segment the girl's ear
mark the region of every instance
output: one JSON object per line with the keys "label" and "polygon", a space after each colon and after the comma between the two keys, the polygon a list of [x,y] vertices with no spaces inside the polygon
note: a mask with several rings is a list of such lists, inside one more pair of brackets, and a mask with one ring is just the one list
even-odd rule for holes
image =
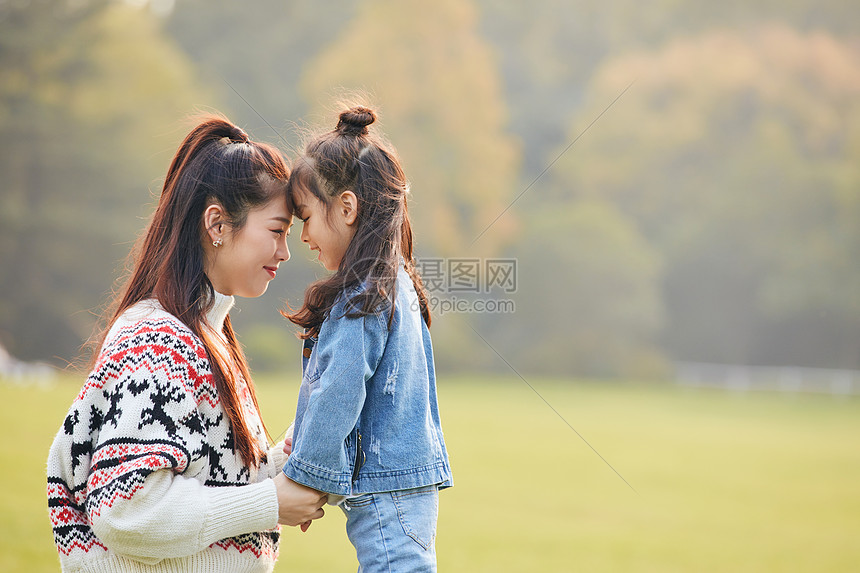
{"label": "girl's ear", "polygon": [[220,245],[224,237],[224,228],[226,221],[223,209],[219,204],[211,204],[204,210],[203,217],[203,224],[211,243]]}
{"label": "girl's ear", "polygon": [[340,203],[339,207],[345,223],[350,226],[354,224],[357,218],[358,202],[357,197],[352,190],[343,191],[340,196]]}

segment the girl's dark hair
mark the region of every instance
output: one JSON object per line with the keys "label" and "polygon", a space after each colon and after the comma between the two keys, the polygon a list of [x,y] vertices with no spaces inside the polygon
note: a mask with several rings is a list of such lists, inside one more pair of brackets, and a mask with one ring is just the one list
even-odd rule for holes
{"label": "girl's dark hair", "polygon": [[201,339],[208,355],[218,396],[230,421],[235,449],[246,465],[256,467],[265,456],[248,427],[240,398],[239,385],[244,378],[256,407],[257,399],[245,356],[236,338],[229,315],[224,323],[222,332],[228,343],[229,355],[224,357],[205,318],[215,301],[213,287],[205,273],[203,241],[209,239],[203,224],[203,211],[214,202],[224,209],[228,224],[235,233],[243,227],[251,210],[279,197],[291,208],[287,192],[289,170],[280,152],[272,146],[250,141],[245,132],[221,116],[206,116],[184,139],[170,165],[156,211],[144,235],[130,257],[134,267],[114,304],[98,347],[103,344],[109,328],[125,310],[144,299],[156,298],[166,311],[178,318]]}
{"label": "girl's dark hair", "polygon": [[[309,191],[329,209],[332,200],[346,190],[351,190],[358,199],[356,230],[336,273],[309,286],[302,306],[297,312],[284,315],[294,323],[306,329],[301,338],[316,336],[339,295],[356,287],[363,286],[349,301],[347,316],[354,317],[370,314],[390,306],[394,310],[395,282],[401,256],[417,292],[422,317],[428,326],[431,322],[426,293],[413,259],[413,235],[407,209],[408,183],[395,151],[388,143],[367,128],[378,118],[374,111],[365,107],[353,107],[341,113],[335,129],[316,138],[306,145],[304,155],[295,161],[289,184],[291,197],[296,197],[292,190],[300,187]],[[389,326],[394,316],[391,312]]]}

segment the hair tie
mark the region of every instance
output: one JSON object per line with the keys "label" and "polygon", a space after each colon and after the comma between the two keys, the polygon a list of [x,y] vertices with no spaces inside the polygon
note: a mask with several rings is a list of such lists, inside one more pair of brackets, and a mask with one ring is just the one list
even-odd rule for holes
{"label": "hair tie", "polygon": [[365,164],[361,161],[371,152],[371,145],[367,145],[363,147],[356,157],[353,160],[353,170],[358,170],[358,168]]}

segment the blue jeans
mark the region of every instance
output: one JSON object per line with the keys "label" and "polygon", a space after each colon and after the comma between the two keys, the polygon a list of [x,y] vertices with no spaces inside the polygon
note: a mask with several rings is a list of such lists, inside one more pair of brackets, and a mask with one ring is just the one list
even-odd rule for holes
{"label": "blue jeans", "polygon": [[438,491],[436,485],[413,489],[391,492],[367,494],[345,500],[342,505],[347,518],[346,527],[348,537],[355,548],[359,564],[359,573],[436,572],[435,540],[438,511]]}

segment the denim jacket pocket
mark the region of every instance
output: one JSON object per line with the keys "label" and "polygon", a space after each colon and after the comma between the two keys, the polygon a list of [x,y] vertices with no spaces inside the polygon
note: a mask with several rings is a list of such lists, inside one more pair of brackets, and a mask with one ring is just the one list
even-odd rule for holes
{"label": "denim jacket pocket", "polygon": [[435,540],[438,516],[438,490],[436,485],[432,485],[413,489],[391,492],[398,516],[405,534],[426,550],[432,547]]}

